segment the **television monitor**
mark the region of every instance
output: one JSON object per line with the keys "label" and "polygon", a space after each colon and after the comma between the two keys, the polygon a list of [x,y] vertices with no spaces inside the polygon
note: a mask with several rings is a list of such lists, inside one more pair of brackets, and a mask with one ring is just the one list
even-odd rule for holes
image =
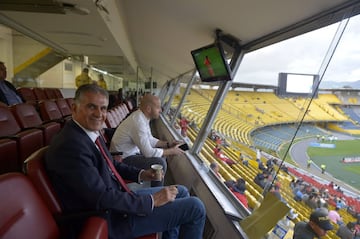
{"label": "television monitor", "polygon": [[228,64],[225,60],[222,49],[219,43],[216,43],[191,51],[192,56],[197,70],[199,73],[201,80],[204,82],[227,81],[231,80],[230,70]]}
{"label": "television monitor", "polygon": [[[299,96],[310,97],[313,95],[319,80],[319,76],[315,74],[307,74],[287,73],[279,73],[278,84],[278,89],[277,94],[280,96]],[[317,97],[317,94],[314,96]]]}

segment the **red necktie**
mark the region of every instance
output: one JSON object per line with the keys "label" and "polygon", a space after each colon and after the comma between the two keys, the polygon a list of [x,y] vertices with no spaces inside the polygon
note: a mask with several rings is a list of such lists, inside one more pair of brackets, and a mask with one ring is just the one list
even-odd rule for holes
{"label": "red necktie", "polygon": [[103,157],[108,165],[110,169],[117,179],[121,185],[121,186],[126,192],[131,193],[131,191],[128,187],[123,178],[119,174],[115,168],[112,162],[109,158],[103,147],[101,142],[100,141],[100,136],[96,139],[95,143],[98,147]]}

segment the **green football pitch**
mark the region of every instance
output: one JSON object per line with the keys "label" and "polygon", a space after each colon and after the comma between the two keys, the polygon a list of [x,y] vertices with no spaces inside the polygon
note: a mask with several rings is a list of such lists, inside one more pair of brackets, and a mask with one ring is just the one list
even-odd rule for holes
{"label": "green football pitch", "polygon": [[360,162],[354,163],[343,163],[342,160],[343,157],[360,157],[360,140],[342,140],[344,141],[337,140],[339,141],[332,142],[337,146],[334,148],[325,148],[309,147],[307,150],[308,155],[313,161],[316,164],[320,167],[321,163],[326,165],[326,171],[333,175],[336,178],[354,187],[355,188],[360,189]]}

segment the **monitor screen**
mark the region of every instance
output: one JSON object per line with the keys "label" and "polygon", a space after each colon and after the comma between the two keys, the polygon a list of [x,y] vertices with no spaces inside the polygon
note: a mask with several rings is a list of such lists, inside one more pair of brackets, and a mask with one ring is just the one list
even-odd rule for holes
{"label": "monitor screen", "polygon": [[319,75],[309,74],[286,73],[279,73],[278,84],[278,95],[285,96],[300,96],[311,97],[316,89],[316,85],[317,85],[319,79]]}
{"label": "monitor screen", "polygon": [[231,78],[228,64],[223,57],[222,50],[219,44],[213,44],[191,51],[192,56],[196,66],[198,72],[199,72],[201,80],[205,82],[222,81],[226,81],[231,80]]}

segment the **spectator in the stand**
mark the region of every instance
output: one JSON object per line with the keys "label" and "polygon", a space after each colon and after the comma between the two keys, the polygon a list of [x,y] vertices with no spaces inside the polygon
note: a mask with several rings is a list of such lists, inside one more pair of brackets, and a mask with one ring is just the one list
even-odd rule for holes
{"label": "spectator in the stand", "polygon": [[263,173],[259,173],[255,176],[254,181],[254,182],[262,188],[264,188],[266,183],[266,179],[268,175],[266,173],[262,172]]}
{"label": "spectator in the stand", "polygon": [[318,238],[322,237],[326,235],[328,231],[333,229],[333,227],[328,217],[328,211],[323,209],[319,209],[311,213],[310,217],[308,222],[301,221],[295,224],[294,230],[293,239],[309,239]]}
{"label": "spectator in the stand", "polygon": [[309,169],[311,167],[312,161],[313,160],[309,159],[307,161],[307,168]]}
{"label": "spectator in the stand", "polygon": [[282,170],[287,174],[289,174],[288,167],[286,167],[283,163],[280,168]]}
{"label": "spectator in the stand", "polygon": [[187,137],[188,124],[191,122],[189,121],[184,117],[181,117],[180,122],[179,120],[179,124],[181,129],[181,134],[183,137]]}
{"label": "spectator in the stand", "polygon": [[244,165],[248,167],[249,166],[249,162],[248,159],[245,158],[241,152],[240,151],[239,159],[242,163]]}
{"label": "spectator in the stand", "polygon": [[233,166],[231,165],[236,164],[236,162],[229,158],[225,155],[223,153],[221,147],[217,145],[214,149],[214,153],[218,159],[219,158],[222,161],[229,165],[229,166]]}
{"label": "spectator in the stand", "polygon": [[299,179],[295,181],[293,187],[294,200],[297,201],[302,201],[304,197],[302,181]]}
{"label": "spectator in the stand", "polygon": [[338,198],[340,199],[336,200],[336,207],[340,208],[338,209],[346,208],[346,203],[344,198]]}
{"label": "spectator in the stand", "polygon": [[274,164],[272,159],[268,159],[266,162],[266,167],[268,168],[272,168]]}
{"label": "spectator in the stand", "polygon": [[305,204],[309,206],[310,208],[314,210],[318,208],[317,198],[317,194],[313,193],[312,192],[306,200],[304,200]]}
{"label": "spectator in the stand", "polygon": [[226,181],[225,180],[225,184],[235,196],[242,204],[244,206],[249,210],[248,201],[245,194],[246,188],[246,182],[244,179],[240,178],[236,181],[236,182],[232,180]]}
{"label": "spectator in the stand", "polygon": [[213,129],[212,128],[209,135],[211,140],[215,141],[217,135],[216,134],[215,130]]}
{"label": "spectator in the stand", "polygon": [[340,216],[339,212],[338,212],[340,208],[338,207],[336,207],[335,210],[330,210],[328,215],[330,220],[334,223],[340,225],[344,224],[343,223],[342,217]]}
{"label": "spectator in the stand", "polygon": [[97,82],[98,85],[102,88],[106,90],[107,90],[107,84],[104,78],[103,74],[99,74],[98,77],[99,78]]}
{"label": "spectator in the stand", "polygon": [[[162,232],[162,239],[178,238],[180,233],[185,238],[198,239],[202,238],[206,215],[204,205],[198,198],[190,196],[188,190],[182,185],[154,188],[142,188],[131,192],[123,180],[125,179],[137,182],[153,179],[155,175],[152,170],[143,170],[123,164],[113,160],[98,131],[102,128],[106,116],[108,100],[108,93],[97,85],[90,84],[79,87],[75,94],[75,102],[72,108],[72,120],[67,123],[58,135],[54,138],[47,151],[45,162],[46,169],[59,197],[64,213],[71,212],[84,212],[82,217],[73,218],[67,230],[81,227],[86,216],[86,212],[92,212],[103,216],[107,221],[107,228],[109,232],[109,239],[120,238],[126,239],[135,238],[151,233]],[[75,238],[72,234],[68,238]]]}
{"label": "spectator in the stand", "polygon": [[[171,142],[158,139],[153,136],[150,127],[150,120],[154,119],[158,119],[161,112],[161,105],[160,98],[151,94],[147,94],[141,98],[140,108],[127,117],[117,128],[112,138],[110,146],[110,151],[115,152],[123,152],[123,163],[143,169],[149,169],[154,164],[161,164],[165,173],[167,169],[166,156],[183,154],[185,152],[178,147],[182,144],[182,142],[176,141]],[[164,181],[154,181],[150,183],[153,186],[159,186],[163,185]]]}
{"label": "spectator in the stand", "polygon": [[320,168],[321,166],[321,173],[324,174],[326,170],[326,165],[325,164],[321,164]]}
{"label": "spectator in the stand", "polygon": [[349,222],[349,223],[341,225],[339,227],[336,233],[336,235],[340,237],[342,239],[354,239],[355,233],[355,223],[351,222]]}
{"label": "spectator in the stand", "polygon": [[0,101],[9,106],[12,105],[18,104],[23,102],[21,96],[17,93],[16,89],[12,84],[12,83],[6,80],[7,74],[7,70],[5,64],[5,63],[0,61]]}
{"label": "spectator in the stand", "polygon": [[223,145],[222,144],[222,140],[220,136],[215,136],[215,142],[217,146]]}
{"label": "spectator in the stand", "polygon": [[294,177],[290,182],[289,185],[292,191],[293,190],[294,190],[296,186],[296,182]]}
{"label": "spectator in the stand", "polygon": [[277,182],[271,187],[270,192],[281,201],[285,201],[281,195],[280,190],[280,184],[281,183]]}
{"label": "spectator in the stand", "polygon": [[260,149],[256,149],[256,160],[257,162],[261,161],[261,150]]}
{"label": "spectator in the stand", "polygon": [[262,172],[263,171],[268,169],[264,166],[263,162],[260,161],[258,164],[258,170],[259,168]]}
{"label": "spectator in the stand", "polygon": [[270,190],[270,189],[272,186],[275,175],[270,172],[266,170],[264,172],[263,170],[265,177],[264,184],[264,188],[263,186],[264,191],[266,191]]}
{"label": "spectator in the stand", "polygon": [[214,174],[220,178],[221,177],[219,173],[219,166],[216,162],[212,162],[210,165],[210,169],[214,172]]}
{"label": "spectator in the stand", "polygon": [[89,75],[89,69],[87,68],[83,68],[83,69],[80,75],[78,75],[75,79],[75,83],[77,88],[81,86],[82,85],[89,84],[93,84],[94,82],[90,76]]}

